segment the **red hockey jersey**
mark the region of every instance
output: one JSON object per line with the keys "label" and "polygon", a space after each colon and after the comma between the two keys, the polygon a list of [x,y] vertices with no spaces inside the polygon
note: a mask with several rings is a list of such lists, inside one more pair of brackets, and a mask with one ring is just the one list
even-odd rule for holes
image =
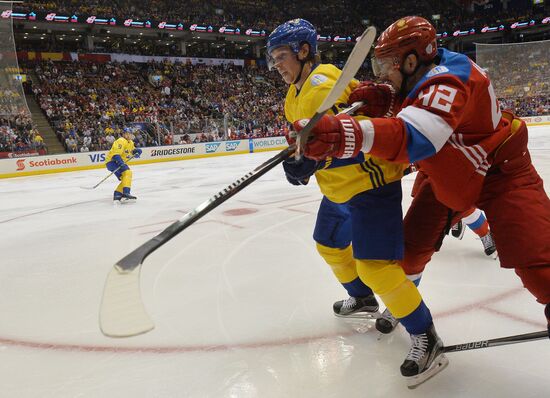
{"label": "red hockey jersey", "polygon": [[372,155],[393,161],[407,163],[417,163],[420,169],[429,176],[437,199],[454,210],[468,210],[479,196],[484,177],[491,165],[491,155],[500,144],[511,134],[510,121],[503,117],[491,83],[485,71],[464,55],[439,48],[439,64],[425,74],[411,91],[403,102],[401,110],[396,117],[387,119],[377,118],[361,122],[364,135],[363,149]]}

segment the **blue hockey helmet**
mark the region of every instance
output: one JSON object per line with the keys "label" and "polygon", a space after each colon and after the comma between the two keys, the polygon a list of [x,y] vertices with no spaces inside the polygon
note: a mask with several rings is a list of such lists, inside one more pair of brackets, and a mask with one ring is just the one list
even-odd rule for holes
{"label": "blue hockey helmet", "polygon": [[271,52],[276,48],[283,46],[288,46],[296,54],[299,52],[301,44],[305,42],[309,44],[310,48],[310,54],[314,56],[317,52],[317,33],[313,25],[309,22],[307,20],[298,18],[286,22],[280,25],[269,35],[267,43],[267,59],[269,70],[274,66],[274,61],[271,56]]}

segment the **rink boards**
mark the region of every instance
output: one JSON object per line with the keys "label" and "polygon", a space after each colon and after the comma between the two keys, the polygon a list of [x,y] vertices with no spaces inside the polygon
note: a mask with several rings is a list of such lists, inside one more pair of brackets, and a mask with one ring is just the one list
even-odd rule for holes
{"label": "rink boards", "polygon": [[[142,148],[143,152],[139,160],[131,160],[130,165],[183,160],[216,156],[225,156],[239,154],[279,150],[286,148],[287,144],[285,136],[264,138],[215,142]],[[99,151],[97,152],[75,153],[27,157],[17,157],[5,159],[0,159],[0,178],[6,178],[92,169],[103,168],[107,151]],[[550,116],[534,116],[521,118],[530,126],[545,126],[550,125]],[[530,142],[537,141],[534,146],[547,148],[548,135],[545,131],[542,137],[538,131],[534,134],[530,134]]]}
{"label": "rink boards", "polygon": [[[211,142],[192,144],[142,148],[143,152],[140,159],[130,161],[130,165],[183,160],[216,156],[225,156],[239,154],[278,150],[286,149],[287,143],[284,136],[253,139]],[[5,178],[92,169],[104,167],[105,159],[108,151],[100,151],[96,152],[72,153],[53,155],[0,159],[0,178]]]}

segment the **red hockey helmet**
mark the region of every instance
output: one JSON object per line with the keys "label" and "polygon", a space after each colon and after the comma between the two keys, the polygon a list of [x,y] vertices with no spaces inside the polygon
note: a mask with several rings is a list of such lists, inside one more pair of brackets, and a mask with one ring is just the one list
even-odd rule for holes
{"label": "red hockey helmet", "polygon": [[[408,16],[398,20],[389,26],[380,36],[374,51],[375,57],[378,61],[389,58],[399,65],[408,54],[414,53],[418,56],[420,63],[427,63],[433,60],[437,54],[436,31],[434,27],[426,19],[416,16]],[[373,62],[373,68],[375,68],[375,74],[377,74],[377,62]]]}

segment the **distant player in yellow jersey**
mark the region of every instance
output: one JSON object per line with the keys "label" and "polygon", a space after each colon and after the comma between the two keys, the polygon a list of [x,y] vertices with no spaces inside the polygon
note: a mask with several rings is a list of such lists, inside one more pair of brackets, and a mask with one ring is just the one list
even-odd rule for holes
{"label": "distant player in yellow jersey", "polygon": [[[313,236],[319,253],[331,267],[336,277],[347,291],[350,297],[334,304],[333,308],[335,315],[345,317],[374,316],[379,307],[372,291],[380,297],[386,306],[413,336],[425,331],[433,319],[414,283],[407,278],[399,263],[403,256],[403,236],[401,179],[404,172],[404,167],[361,153],[356,157],[344,159],[329,158],[320,162],[305,158],[298,161],[293,158],[283,163],[287,178],[293,185],[305,185],[314,174],[324,196],[319,209]],[[341,73],[335,66],[318,63],[316,37],[316,31],[310,23],[302,19],[295,19],[280,25],[269,36],[267,47],[268,66],[276,68],[284,81],[290,85],[285,102],[285,116],[290,123],[312,117]],[[346,105],[349,94],[359,84],[353,80],[333,108],[332,113],[337,113]],[[389,333],[397,322],[394,318],[390,323],[383,318],[376,322],[377,329],[384,333]]]}
{"label": "distant player in yellow jersey", "polygon": [[114,141],[112,146],[106,158],[106,166],[108,170],[114,173],[120,182],[116,189],[115,188],[113,199],[116,203],[121,201],[136,200],[137,198],[130,194],[132,179],[132,172],[127,163],[130,157],[139,158],[142,152],[141,148],[135,148],[133,140],[133,135],[129,132],[124,132],[121,137]]}

